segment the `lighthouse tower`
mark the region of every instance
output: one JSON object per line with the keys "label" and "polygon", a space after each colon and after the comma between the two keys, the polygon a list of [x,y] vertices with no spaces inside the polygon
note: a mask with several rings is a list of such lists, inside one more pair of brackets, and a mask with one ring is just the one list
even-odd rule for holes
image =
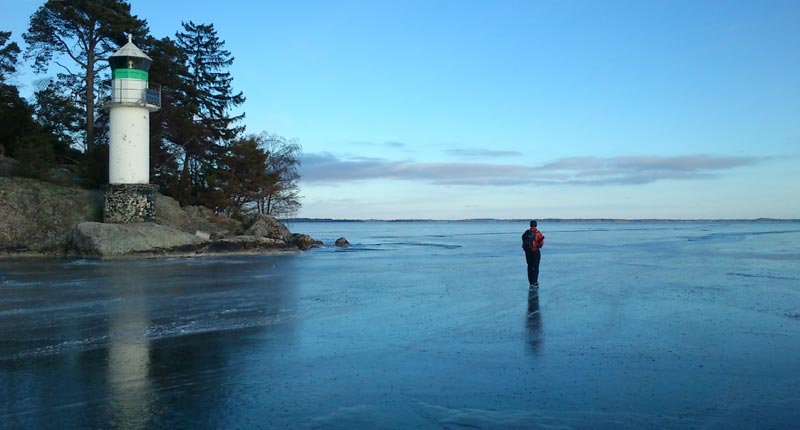
{"label": "lighthouse tower", "polygon": [[152,221],[155,214],[155,196],[158,186],[149,184],[149,113],[160,108],[160,90],[151,88],[148,82],[148,71],[152,60],[133,43],[129,34],[128,42],[109,58],[112,75],[112,83],[110,99],[104,105],[110,112],[109,183],[106,189],[104,211],[104,221],[114,223],[128,223]]}

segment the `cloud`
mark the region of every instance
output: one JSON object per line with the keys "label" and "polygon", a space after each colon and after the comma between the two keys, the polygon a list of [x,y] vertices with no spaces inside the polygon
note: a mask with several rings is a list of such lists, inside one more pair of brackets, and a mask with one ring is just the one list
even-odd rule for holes
{"label": "cloud", "polygon": [[450,155],[465,158],[489,158],[512,157],[518,157],[523,155],[522,153],[517,151],[499,150],[475,149],[451,149],[443,151],[448,155]]}
{"label": "cloud", "polygon": [[638,185],[664,180],[706,179],[715,177],[721,172],[735,168],[755,164],[764,160],[756,157],[743,157],[700,155],[669,157],[572,157],[559,159],[539,166],[531,166],[519,164],[467,163],[428,163],[405,161],[392,161],[379,158],[354,158],[342,159],[330,153],[313,153],[304,155],[302,166],[302,181],[309,183],[323,183],[332,184],[344,182],[385,179],[419,181],[442,185],[511,185],[528,184],[551,185]]}
{"label": "cloud", "polygon": [[537,168],[537,172],[548,172],[565,178],[568,183],[574,184],[597,185],[626,184],[645,184],[661,180],[702,179],[715,177],[717,172],[758,163],[762,159],[754,157],[713,156],[711,155],[689,155],[685,156],[663,157],[652,156],[646,157],[612,157],[608,158],[594,157],[575,157],[563,158],[543,165]]}
{"label": "cloud", "polygon": [[302,180],[309,183],[318,182],[333,183],[337,182],[378,179],[417,180],[440,184],[465,185],[500,185],[514,183],[523,183],[529,181],[530,170],[529,166],[474,163],[420,163],[404,161],[391,161],[373,158],[360,158],[343,160],[329,153],[306,154],[302,161]]}
{"label": "cloud", "polygon": [[371,141],[354,141],[350,144],[361,146],[380,147],[387,147],[399,149],[404,149],[408,147],[408,145],[402,142],[396,141],[371,142]]}

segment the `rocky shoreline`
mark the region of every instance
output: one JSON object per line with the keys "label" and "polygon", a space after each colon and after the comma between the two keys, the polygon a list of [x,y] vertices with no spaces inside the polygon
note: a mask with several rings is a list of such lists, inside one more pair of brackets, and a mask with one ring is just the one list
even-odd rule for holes
{"label": "rocky shoreline", "polygon": [[181,207],[174,199],[157,194],[155,223],[120,224],[102,223],[102,191],[84,189],[73,186],[63,186],[19,177],[0,177],[0,258],[39,257],[128,258],[145,258],[216,255],[299,252],[324,245],[308,235],[293,233],[275,218],[269,215],[252,216],[242,221],[219,215],[204,207]]}

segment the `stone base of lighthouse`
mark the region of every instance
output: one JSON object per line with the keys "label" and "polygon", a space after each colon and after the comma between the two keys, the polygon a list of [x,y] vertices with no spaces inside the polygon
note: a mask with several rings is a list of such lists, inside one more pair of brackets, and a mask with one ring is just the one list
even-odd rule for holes
{"label": "stone base of lighthouse", "polygon": [[116,223],[120,224],[146,222],[153,222],[155,217],[156,193],[158,190],[158,185],[148,184],[109,184],[106,186],[103,219],[105,223]]}

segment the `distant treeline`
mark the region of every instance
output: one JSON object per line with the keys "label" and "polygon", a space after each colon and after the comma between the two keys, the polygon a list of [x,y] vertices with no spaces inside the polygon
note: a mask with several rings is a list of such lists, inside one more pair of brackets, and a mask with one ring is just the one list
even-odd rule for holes
{"label": "distant treeline", "polygon": [[245,102],[245,95],[232,89],[232,77],[228,71],[234,59],[212,25],[184,21],[173,37],[157,38],[151,35],[146,20],[131,15],[129,2],[121,0],[49,0],[33,13],[28,30],[22,37],[27,45],[23,58],[32,60],[34,72],[43,75],[31,100],[22,99],[17,87],[9,82],[19,65],[20,47],[11,40],[12,33],[0,31],[0,154],[15,160],[12,174],[54,180],[54,171],[61,172],[59,180],[71,179],[91,188],[107,183],[109,114],[101,106],[110,89],[110,74],[107,60],[132,34],[135,44],[153,59],[148,79],[161,88],[162,108],[150,116],[150,154],[151,182],[160,185],[161,192],[175,198],[182,204],[200,204],[230,214],[251,211],[287,216],[295,214],[300,206],[297,181],[301,147],[297,142],[272,134],[246,134],[242,121],[244,113],[231,113]]}
{"label": "distant treeline", "polygon": [[[604,218],[544,218],[537,220],[541,223],[584,222],[632,223],[649,223],[682,222],[688,223],[695,222],[711,222],[730,223],[753,222],[800,222],[800,219],[780,219],[768,218],[746,219],[626,219]],[[462,223],[479,222],[529,223],[530,219],[509,219],[483,218],[452,220],[424,219],[342,219],[320,218],[287,218],[282,221],[289,222],[352,222],[356,223],[371,222],[392,222],[405,223],[432,222],[458,222]]]}

